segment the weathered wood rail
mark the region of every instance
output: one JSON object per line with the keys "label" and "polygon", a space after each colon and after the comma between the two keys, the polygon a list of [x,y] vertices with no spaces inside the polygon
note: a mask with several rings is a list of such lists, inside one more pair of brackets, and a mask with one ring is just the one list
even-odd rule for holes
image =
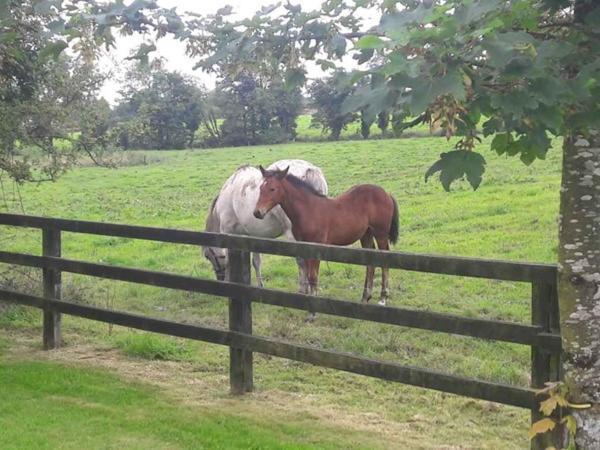
{"label": "weathered wood rail", "polygon": [[[0,251],[0,262],[43,269],[44,298],[0,289],[0,300],[41,308],[44,313],[43,340],[45,348],[56,348],[60,343],[60,315],[67,314],[154,332],[230,346],[230,379],[232,392],[241,393],[253,390],[252,352],[258,352],[369,376],[535,410],[537,403],[533,388],[542,386],[544,381],[560,379],[561,340],[558,325],[558,311],[556,281],[556,266],[551,265],[427,255],[330,246],[210,233],[8,214],[0,214],[0,224],[42,229],[43,251],[42,256]],[[398,308],[364,304],[250,286],[250,259],[248,254],[253,252],[326,260],[361,265],[370,265],[422,272],[531,283],[532,288],[532,321],[531,325]],[[440,372],[295,344],[252,334],[252,302],[304,310],[382,323],[527,345],[532,349],[532,388],[520,387],[446,374]],[[205,293],[229,298],[229,330],[225,330],[178,323],[61,301],[61,272],[72,273],[174,289]],[[161,272],[73,260],[61,257],[61,232],[69,232],[140,239],[172,243],[221,247],[228,248],[230,256],[230,282],[224,282]]]}

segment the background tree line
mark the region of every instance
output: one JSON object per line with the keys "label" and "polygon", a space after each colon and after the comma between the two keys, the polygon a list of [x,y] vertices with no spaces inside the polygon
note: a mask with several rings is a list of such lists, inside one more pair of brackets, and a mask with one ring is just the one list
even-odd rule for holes
{"label": "background tree line", "polygon": [[[235,75],[223,74],[212,91],[208,91],[193,78],[164,68],[160,59],[145,64],[137,62],[125,71],[117,103],[112,107],[103,99],[99,98],[99,91],[109,74],[101,72],[94,62],[62,53],[44,63],[43,67],[36,68],[44,75],[28,92],[26,85],[20,92],[11,92],[8,85],[0,105],[2,124],[0,138],[5,149],[0,164],[17,181],[38,181],[54,179],[76,162],[77,156],[83,152],[100,164],[104,162],[103,156],[116,149],[179,149],[195,147],[239,146],[290,142],[298,138],[296,130],[299,114],[312,112],[311,126],[322,131],[321,139],[338,140],[342,131],[359,120],[361,137],[369,138],[373,119],[366,120],[364,111],[348,111],[347,101],[356,88],[347,83],[350,74],[340,69],[328,77],[307,83],[305,93],[302,86],[288,87],[282,78],[260,76],[247,70]],[[380,112],[375,120],[383,136],[387,133],[392,116],[387,112]]]}
{"label": "background tree line", "polygon": [[[358,122],[360,135],[366,139],[370,137],[371,125],[376,122],[383,136],[394,122],[389,111],[380,112],[375,119],[367,119],[364,111],[355,112],[348,110],[347,100],[356,89],[347,83],[350,74],[340,69],[327,77],[307,83],[305,94],[301,91],[304,86],[288,87],[281,78],[266,78],[246,70],[234,75],[222,74],[213,90],[208,91],[191,77],[169,71],[162,67],[161,61],[157,60],[151,65],[136,64],[127,70],[117,104],[110,112],[109,134],[116,146],[125,149],[178,149],[193,147],[239,146],[283,143],[297,140],[297,119],[302,113],[311,112],[311,126],[322,131],[321,139],[337,140],[345,129]],[[397,136],[402,132],[392,126],[393,135]]]}
{"label": "background tree line", "polygon": [[[34,0],[8,3],[0,9],[0,170],[16,182],[54,180],[73,165],[83,153],[99,164],[106,163],[104,155],[115,149],[175,149],[194,146],[230,146],[288,142],[295,139],[297,118],[308,106],[313,113],[313,126],[323,129],[323,137],[334,139],[363,112],[345,111],[343,102],[355,88],[339,82],[349,77],[342,69],[323,80],[290,84],[286,74],[268,73],[250,65],[241,70],[231,71],[228,62],[220,61],[214,66],[219,80],[214,91],[208,92],[192,78],[164,69],[159,60],[149,63],[148,53],[154,46],[144,45],[134,56],[139,63],[131,66],[125,76],[118,103],[112,107],[99,97],[100,89],[108,76],[98,68],[99,48],[113,44],[112,28],[120,28],[125,34],[156,29],[158,35],[176,34],[182,25],[179,17],[170,10],[164,10],[143,2],[130,6],[111,4],[103,6],[92,1],[79,3],[80,9],[61,10],[60,3]],[[383,132],[388,129],[389,115],[382,112],[378,122]],[[362,136],[368,137],[372,120],[362,119]],[[165,30],[162,24],[165,19],[169,25]]]}

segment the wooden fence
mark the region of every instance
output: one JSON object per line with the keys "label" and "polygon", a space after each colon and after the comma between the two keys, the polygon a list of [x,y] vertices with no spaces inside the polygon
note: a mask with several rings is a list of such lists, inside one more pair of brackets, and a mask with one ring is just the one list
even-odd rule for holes
{"label": "wooden fence", "polygon": [[[43,342],[45,348],[56,348],[60,342],[60,314],[67,314],[134,328],[229,346],[230,350],[230,380],[232,393],[243,393],[253,389],[252,353],[257,352],[412,385],[535,410],[538,402],[532,388],[519,387],[437,372],[432,370],[370,359],[350,354],[304,346],[252,334],[252,302],[256,302],[363,320],[527,345],[531,347],[531,373],[532,387],[541,387],[545,381],[560,379],[561,338],[559,333],[556,279],[556,266],[469,258],[447,257],[331,246],[210,233],[8,214],[0,214],[0,225],[42,229],[42,256],[0,251],[0,262],[43,269],[44,297],[38,297],[0,288],[0,300],[36,307],[43,310]],[[381,266],[412,271],[530,283],[532,287],[532,321],[531,325],[352,302],[250,286],[250,252],[254,252],[333,261],[352,264]],[[194,292],[200,292],[229,298],[229,330],[225,330],[179,323],[72,303],[61,299],[61,272],[72,273]],[[69,232],[140,239],[172,243],[229,248],[230,282],[224,282],[160,272],[73,260],[61,257],[61,232]]]}

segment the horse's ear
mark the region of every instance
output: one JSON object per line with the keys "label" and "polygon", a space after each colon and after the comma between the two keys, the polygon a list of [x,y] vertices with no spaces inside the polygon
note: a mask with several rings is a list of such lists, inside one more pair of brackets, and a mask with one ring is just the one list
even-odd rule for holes
{"label": "horse's ear", "polygon": [[259,164],[259,168],[263,177],[266,176],[266,171],[261,164],[260,166]]}
{"label": "horse's ear", "polygon": [[289,165],[286,169],[283,170],[278,172],[277,174],[277,178],[280,179],[282,179],[286,177],[288,173],[289,169]]}

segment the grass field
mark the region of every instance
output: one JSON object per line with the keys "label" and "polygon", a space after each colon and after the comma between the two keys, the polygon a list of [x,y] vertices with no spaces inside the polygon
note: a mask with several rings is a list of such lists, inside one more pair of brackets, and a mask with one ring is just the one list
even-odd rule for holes
{"label": "grass field", "polygon": [[[236,416],[232,411],[209,411],[196,405],[180,408],[173,404],[169,396],[144,384],[123,381],[107,372],[38,362],[10,362],[0,366],[0,393],[4,401],[0,404],[0,443],[3,449],[97,448],[103,443],[102,448],[128,448],[144,449],[155,448],[238,449],[261,448],[304,449],[315,446],[326,449],[353,446],[368,448],[364,439],[354,433],[345,433],[340,440],[340,430],[303,423],[296,424],[268,423],[263,418],[253,419]],[[70,426],[56,430],[56,422],[68,422]]]}
{"label": "grass field", "polygon": [[[356,141],[173,152],[144,152],[146,163],[112,170],[86,166],[70,172],[57,183],[22,187],[21,192],[25,213],[60,217],[201,230],[210,202],[230,173],[240,164],[268,164],[278,159],[296,157],[312,161],[324,170],[333,196],[360,182],[378,183],[395,195],[400,207],[401,235],[396,250],[545,262],[555,262],[560,152],[552,151],[547,160],[525,168],[519,161],[496,156],[481,146],[489,164],[484,182],[476,193],[460,182],[449,195],[436,182],[424,183],[423,175],[427,167],[452,144],[438,138]],[[259,393],[285,396],[285,410],[268,422],[293,427],[299,417],[289,414],[295,401],[286,397],[291,393],[310,402],[310,415],[333,407],[338,415],[371,414],[386,425],[369,431],[373,445],[382,440],[391,447],[404,448],[455,446],[494,448],[526,448],[529,412],[261,356],[256,358],[256,383]],[[321,315],[313,325],[304,324],[304,313],[258,304],[254,308],[255,333],[494,381],[528,385],[528,347],[348,320]],[[526,284],[499,282],[391,271],[392,305],[480,317],[528,322],[530,290]],[[63,291],[66,299],[182,321],[224,327],[227,319],[226,301],[214,297],[65,275]],[[68,346],[88,345],[112,348],[129,355],[172,361],[168,364],[187,365],[213,387],[212,399],[226,395],[227,351],[221,347],[139,334],[67,317],[64,326]],[[209,265],[194,247],[111,238],[65,234],[62,249],[65,257],[211,277]],[[363,268],[331,263],[321,265],[321,292],[325,295],[358,301],[362,290]],[[268,286],[295,291],[295,263],[289,258],[266,256],[263,268]],[[35,336],[26,349],[33,352],[39,340],[38,313],[12,308],[0,318],[3,329]],[[39,232],[2,228],[1,248],[40,254]],[[5,210],[20,211],[16,195],[7,192]],[[234,409],[245,420],[258,418],[254,410],[245,415],[243,402]],[[29,272],[14,281],[37,286]],[[349,443],[335,440],[330,444],[345,449]],[[295,442],[294,432],[277,440]],[[392,444],[384,429],[396,430]],[[14,364],[30,364],[13,355]],[[184,435],[186,417],[178,417]],[[310,425],[327,427],[327,419]],[[359,424],[343,424],[355,432]],[[63,370],[63,362],[50,370]]]}

